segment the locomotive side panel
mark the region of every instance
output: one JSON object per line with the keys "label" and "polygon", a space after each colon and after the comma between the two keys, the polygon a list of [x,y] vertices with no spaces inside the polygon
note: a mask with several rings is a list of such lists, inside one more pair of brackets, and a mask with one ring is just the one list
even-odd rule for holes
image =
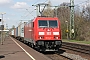
{"label": "locomotive side panel", "polygon": [[32,43],[32,30],[33,32],[32,28],[33,30],[32,26],[32,22],[31,21],[29,22],[26,24],[25,23],[24,30],[24,40],[28,43]]}

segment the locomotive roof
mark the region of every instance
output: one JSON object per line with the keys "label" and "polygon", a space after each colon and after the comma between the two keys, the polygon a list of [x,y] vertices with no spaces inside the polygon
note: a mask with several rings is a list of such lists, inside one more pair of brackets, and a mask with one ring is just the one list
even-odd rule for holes
{"label": "locomotive roof", "polygon": [[58,18],[56,17],[37,17],[31,22],[34,22],[36,20],[58,20]]}

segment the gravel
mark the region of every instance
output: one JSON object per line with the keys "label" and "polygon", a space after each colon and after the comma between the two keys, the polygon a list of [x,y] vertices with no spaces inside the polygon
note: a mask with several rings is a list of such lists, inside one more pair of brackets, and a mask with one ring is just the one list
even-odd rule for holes
{"label": "gravel", "polygon": [[61,55],[69,58],[73,60],[89,60],[82,57],[79,55],[72,54],[64,52],[63,54],[59,54]]}

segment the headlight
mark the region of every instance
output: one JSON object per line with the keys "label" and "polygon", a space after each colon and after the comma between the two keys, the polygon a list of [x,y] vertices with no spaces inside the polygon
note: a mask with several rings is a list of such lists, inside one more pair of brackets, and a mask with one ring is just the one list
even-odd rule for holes
{"label": "headlight", "polygon": [[44,35],[44,32],[39,32],[39,35]]}
{"label": "headlight", "polygon": [[39,36],[38,39],[44,39],[44,36]]}
{"label": "headlight", "polygon": [[54,39],[59,39],[59,37],[58,36],[54,36]]}
{"label": "headlight", "polygon": [[39,38],[42,39],[42,37]]}
{"label": "headlight", "polygon": [[58,39],[58,37],[55,38]]}

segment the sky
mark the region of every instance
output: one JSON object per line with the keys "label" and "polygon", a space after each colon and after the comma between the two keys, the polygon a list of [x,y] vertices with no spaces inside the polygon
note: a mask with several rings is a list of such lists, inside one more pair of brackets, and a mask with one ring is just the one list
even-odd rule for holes
{"label": "sky", "polygon": [[[0,0],[0,18],[2,18],[2,13],[3,15],[3,20],[5,27],[6,29],[7,27],[6,26],[7,24],[8,28],[10,28],[14,25],[16,28],[18,25],[21,21],[21,20],[25,21],[33,19],[35,16],[36,18],[36,11],[34,6],[31,5],[35,5],[41,3],[46,3],[49,1],[47,0]],[[64,2],[68,2],[69,4],[70,0],[50,0],[52,5],[55,6],[57,6]],[[75,4],[75,5],[83,3],[86,3],[84,2],[88,0],[74,0]],[[0,22],[0,26],[2,23],[3,22]]]}

